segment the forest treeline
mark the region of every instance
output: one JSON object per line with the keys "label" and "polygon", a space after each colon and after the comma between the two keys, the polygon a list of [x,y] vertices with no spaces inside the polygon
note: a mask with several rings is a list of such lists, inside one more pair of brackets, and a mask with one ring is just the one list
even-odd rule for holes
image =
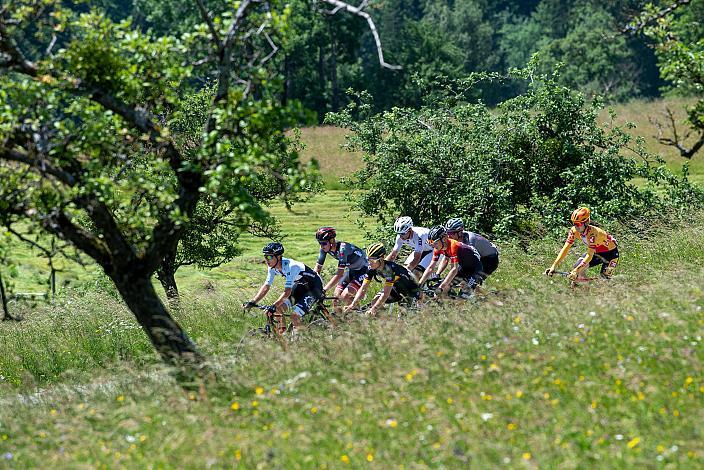
{"label": "forest treeline", "polygon": [[[284,100],[298,100],[309,113],[308,119],[322,121],[326,113],[341,109],[347,102],[346,89],[366,90],[372,95],[377,109],[388,109],[394,106],[417,106],[422,104],[425,95],[418,83],[431,82],[440,76],[458,78],[476,71],[504,72],[513,67],[524,67],[534,53],[539,53],[541,67],[547,72],[562,62],[561,79],[565,85],[579,89],[589,95],[598,94],[612,101],[622,101],[637,97],[658,97],[667,89],[668,83],[661,78],[656,53],[646,36],[624,32],[625,27],[647,6],[645,0],[619,0],[608,2],[587,0],[373,0],[367,8],[378,26],[387,62],[403,67],[400,71],[379,67],[376,48],[370,31],[363,19],[353,15],[327,15],[307,0],[291,0],[289,29],[279,45],[282,51],[273,59],[284,81]],[[114,19],[130,17],[140,26],[160,34],[175,34],[186,31],[201,22],[196,3],[177,0],[98,0]],[[694,1],[683,13],[681,24],[688,26],[677,32],[682,40],[694,42],[704,37],[704,2]],[[520,93],[524,84],[516,81],[482,89],[479,97],[491,105]],[[209,0],[208,6],[225,0]]]}

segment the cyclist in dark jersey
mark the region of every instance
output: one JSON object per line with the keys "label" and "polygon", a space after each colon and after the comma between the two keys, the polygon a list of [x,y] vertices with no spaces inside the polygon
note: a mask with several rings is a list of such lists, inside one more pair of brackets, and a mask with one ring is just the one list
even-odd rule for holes
{"label": "cyclist in dark jersey", "polygon": [[333,301],[334,308],[339,309],[341,301],[346,304],[350,303],[361,286],[367,271],[367,259],[363,250],[350,243],[336,241],[336,230],[332,227],[321,227],[316,233],[316,238],[320,246],[319,256],[314,271],[319,274],[328,255],[338,260],[338,266],[337,273],[324,285],[324,293],[336,285],[334,297],[341,299]]}
{"label": "cyclist in dark jersey", "polygon": [[449,261],[451,268],[441,284],[439,289],[443,293],[447,293],[449,290],[455,277],[460,278],[467,287],[472,290],[478,285],[482,278],[483,267],[481,262],[481,258],[478,252],[475,248],[452,239],[448,238],[446,229],[442,226],[436,226],[431,229],[428,236],[429,242],[434,246],[434,253],[432,261],[424,273],[420,281],[421,286],[428,279],[441,254],[446,256],[438,270],[438,274],[442,273]]}
{"label": "cyclist in dark jersey", "polygon": [[380,275],[384,282],[384,288],[374,298],[372,306],[369,311],[369,315],[375,315],[378,309],[386,303],[391,303],[420,298],[420,287],[412,273],[406,268],[392,261],[385,261],[386,249],[382,243],[374,243],[367,248],[366,252],[369,263],[369,269],[364,280],[353,301],[345,310],[349,311],[356,307],[367,292],[371,280]]}
{"label": "cyclist in dark jersey", "polygon": [[497,269],[499,262],[499,252],[496,246],[486,238],[479,234],[464,230],[464,224],[461,218],[451,218],[446,222],[445,226],[449,238],[459,241],[467,245],[473,246],[479,252],[483,268],[483,277],[486,278]]}
{"label": "cyclist in dark jersey", "polygon": [[266,245],[262,250],[268,269],[267,278],[253,299],[245,304],[245,308],[250,308],[267,295],[276,275],[284,276],[285,280],[284,291],[272,305],[277,310],[274,312],[280,332],[284,332],[283,315],[292,306],[291,320],[295,329],[299,326],[302,317],[306,315],[314,302],[323,297],[323,289],[322,280],[319,275],[303,263],[292,259],[283,257],[284,249],[282,243],[274,242]]}

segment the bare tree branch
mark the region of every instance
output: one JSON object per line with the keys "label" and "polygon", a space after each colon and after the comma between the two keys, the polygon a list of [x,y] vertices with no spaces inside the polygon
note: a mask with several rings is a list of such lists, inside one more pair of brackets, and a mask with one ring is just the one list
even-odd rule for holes
{"label": "bare tree branch", "polygon": [[376,45],[379,62],[382,67],[394,70],[400,70],[402,67],[398,65],[391,65],[384,61],[383,50],[380,38],[374,22],[372,18],[364,9],[368,5],[368,1],[364,0],[357,8],[347,3],[340,0],[318,0],[336,7],[326,13],[333,15],[342,9],[357,16],[364,18],[367,22],[372,33]]}
{"label": "bare tree branch", "polygon": [[657,128],[658,135],[654,136],[660,144],[677,148],[683,158],[691,159],[704,145],[704,131],[700,136],[697,142],[694,143],[690,149],[685,146],[684,141],[691,135],[691,130],[686,133],[683,138],[679,136],[676,120],[674,114],[670,108],[666,106],[662,113],[667,120],[667,125],[671,134],[671,137],[666,136],[661,122],[653,117],[649,117],[649,122]]}

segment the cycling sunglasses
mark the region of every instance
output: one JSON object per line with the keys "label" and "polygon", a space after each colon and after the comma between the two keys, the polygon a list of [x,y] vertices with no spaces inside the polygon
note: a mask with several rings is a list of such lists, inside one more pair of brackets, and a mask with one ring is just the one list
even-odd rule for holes
{"label": "cycling sunglasses", "polygon": [[268,255],[264,255],[265,259],[268,261],[276,258],[276,255],[272,255],[266,254]]}
{"label": "cycling sunglasses", "polygon": [[320,241],[318,242],[320,246],[325,246],[329,244],[329,241]]}

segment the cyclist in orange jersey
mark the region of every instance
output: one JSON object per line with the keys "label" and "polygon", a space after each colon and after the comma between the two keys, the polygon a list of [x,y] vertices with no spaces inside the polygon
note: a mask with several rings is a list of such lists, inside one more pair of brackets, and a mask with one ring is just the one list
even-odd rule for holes
{"label": "cyclist in orange jersey", "polygon": [[580,257],[567,277],[571,280],[586,280],[585,274],[586,268],[601,265],[601,277],[607,279],[611,278],[619,262],[619,252],[615,238],[602,229],[590,223],[590,210],[585,207],[581,207],[572,212],[571,219],[573,225],[570,229],[564,245],[551,267],[544,271],[546,275],[552,276],[569,251],[575,240],[578,236],[587,246],[587,253]]}

